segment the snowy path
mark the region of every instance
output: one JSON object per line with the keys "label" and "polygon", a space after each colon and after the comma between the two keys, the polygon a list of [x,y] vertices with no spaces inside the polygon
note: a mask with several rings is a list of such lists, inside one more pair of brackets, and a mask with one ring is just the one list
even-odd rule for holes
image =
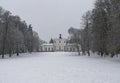
{"label": "snowy path", "polygon": [[11,58],[2,60],[1,58],[0,63],[0,83],[120,83],[120,62],[109,59],[104,59],[97,57],[79,56],[70,56],[76,54],[74,53],[72,54],[68,53],[63,53],[57,52],[55,53],[39,53],[25,54],[19,57],[15,58]]}

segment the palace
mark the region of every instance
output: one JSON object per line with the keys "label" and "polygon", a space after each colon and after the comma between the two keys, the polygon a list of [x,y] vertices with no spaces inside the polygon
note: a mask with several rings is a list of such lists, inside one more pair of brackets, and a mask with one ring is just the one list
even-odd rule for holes
{"label": "palace", "polygon": [[[55,52],[60,51],[63,52],[61,51],[66,52],[77,52],[78,51],[77,46],[73,43],[68,43],[68,39],[63,39],[61,35],[61,33],[59,37],[60,38],[55,39],[51,39],[49,43],[45,43],[40,46],[40,51],[45,52]],[[79,49],[80,51],[80,47],[79,45]]]}

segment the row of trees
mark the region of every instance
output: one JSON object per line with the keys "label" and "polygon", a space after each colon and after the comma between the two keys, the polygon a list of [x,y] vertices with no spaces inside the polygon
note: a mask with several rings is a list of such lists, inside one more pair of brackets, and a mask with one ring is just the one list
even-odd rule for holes
{"label": "row of trees", "polygon": [[5,54],[9,54],[9,57],[13,56],[11,55],[15,53],[16,53],[18,57],[19,55],[19,53],[29,52],[38,51],[39,49],[39,37],[37,33],[38,32],[36,32],[32,30],[32,26],[30,25],[28,26],[26,22],[21,20],[22,19],[18,16],[13,16],[10,12],[5,10],[1,7],[0,8],[0,54],[2,57],[3,59]]}
{"label": "row of trees", "polygon": [[[120,52],[120,0],[96,0],[95,5],[95,7],[90,11],[86,12],[83,16],[82,24],[83,29],[79,29],[78,32],[78,33],[73,32],[75,31],[75,28],[70,27],[69,32],[73,31],[72,35],[73,36],[71,39],[75,38],[74,41],[76,43],[80,45],[81,45],[81,49],[83,54],[88,53],[89,57],[90,55],[90,50],[94,52],[97,52],[99,55],[104,56],[110,55],[112,57],[119,54]],[[76,34],[80,35],[78,36],[74,35]],[[79,43],[78,41],[79,39]]]}

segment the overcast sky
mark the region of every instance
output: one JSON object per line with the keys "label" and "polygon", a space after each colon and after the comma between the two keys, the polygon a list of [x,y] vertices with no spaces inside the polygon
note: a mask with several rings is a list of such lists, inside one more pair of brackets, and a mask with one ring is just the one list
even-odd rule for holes
{"label": "overcast sky", "polygon": [[62,34],[65,39],[68,35],[68,34],[67,30],[72,26],[76,28],[80,28],[80,24],[82,15],[88,10],[91,10],[94,6],[94,4],[95,0],[0,0],[0,6],[1,6],[5,9],[11,11],[12,14],[15,15],[19,15],[24,21],[25,19],[28,24],[32,24],[34,30],[38,32],[41,39],[49,41],[51,37],[54,38],[58,37],[59,34]]}

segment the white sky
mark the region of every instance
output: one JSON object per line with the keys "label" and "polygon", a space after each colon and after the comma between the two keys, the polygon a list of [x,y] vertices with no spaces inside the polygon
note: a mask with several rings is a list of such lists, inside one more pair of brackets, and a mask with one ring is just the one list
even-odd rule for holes
{"label": "white sky", "polygon": [[34,30],[38,32],[41,39],[49,41],[51,37],[54,38],[59,36],[59,34],[62,34],[64,38],[68,36],[68,34],[67,30],[72,26],[76,28],[80,28],[80,24],[82,15],[88,10],[91,10],[93,8],[95,0],[0,0],[0,6],[1,6],[5,9],[11,11],[12,14],[15,15],[19,15],[24,21],[25,19],[28,24],[32,24]]}

